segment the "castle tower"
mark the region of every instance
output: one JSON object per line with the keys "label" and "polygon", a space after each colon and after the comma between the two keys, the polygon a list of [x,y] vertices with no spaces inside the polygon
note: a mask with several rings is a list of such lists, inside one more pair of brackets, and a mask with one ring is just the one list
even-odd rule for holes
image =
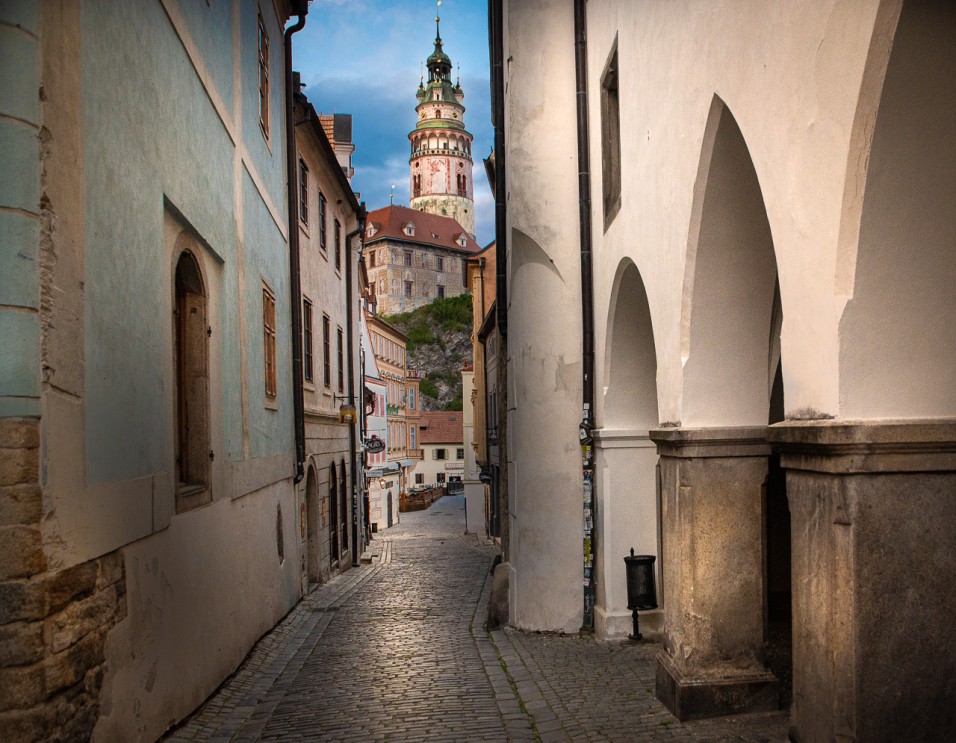
{"label": "castle tower", "polygon": [[416,108],[418,119],[416,127],[409,135],[411,145],[410,168],[410,208],[453,218],[474,238],[475,230],[471,148],[474,137],[464,128],[463,92],[459,82],[451,83],[452,62],[443,51],[439,25],[440,19],[436,17],[436,35],[434,51],[427,61],[428,83],[421,82],[417,92],[418,104]]}

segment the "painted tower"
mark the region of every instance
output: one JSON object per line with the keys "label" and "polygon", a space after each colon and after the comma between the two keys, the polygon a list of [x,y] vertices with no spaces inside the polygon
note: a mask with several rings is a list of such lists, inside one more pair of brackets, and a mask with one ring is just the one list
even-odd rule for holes
{"label": "painted tower", "polygon": [[411,145],[410,168],[410,208],[453,218],[474,238],[475,234],[471,146],[474,138],[464,127],[463,92],[459,82],[451,83],[452,62],[443,50],[440,34],[440,19],[436,17],[436,35],[434,51],[427,59],[428,83],[421,82],[417,92],[418,104],[416,108],[418,119],[416,127],[409,135]]}

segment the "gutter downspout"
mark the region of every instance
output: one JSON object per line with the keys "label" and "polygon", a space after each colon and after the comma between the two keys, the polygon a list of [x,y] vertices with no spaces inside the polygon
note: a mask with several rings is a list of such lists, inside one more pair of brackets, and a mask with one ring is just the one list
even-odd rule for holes
{"label": "gutter downspout", "polygon": [[591,432],[594,426],[593,408],[594,390],[593,376],[594,358],[591,199],[590,186],[589,134],[587,74],[586,0],[574,0],[575,64],[579,206],[583,348],[582,363],[583,370],[582,387],[583,414],[579,433],[583,457],[582,485],[585,515],[584,546],[584,605],[582,631],[594,632],[596,550],[596,523],[594,509],[594,458]]}
{"label": "gutter downspout", "polygon": [[[347,234],[345,241],[347,250],[346,272],[347,326],[348,380],[348,398],[355,406],[357,419],[359,408],[355,387],[354,332],[352,285],[352,266],[353,260],[352,241],[356,235],[360,236],[360,251],[364,245],[364,236],[367,213],[365,202],[361,202],[357,213],[358,225],[356,229]],[[360,545],[364,540],[364,530],[360,533],[360,519],[359,506],[357,502],[358,488],[356,425],[358,421],[353,419],[349,427],[349,445],[352,491],[352,523],[353,537],[352,566],[357,567],[360,563]],[[364,407],[364,387],[362,404]]]}
{"label": "gutter downspout", "polygon": [[507,335],[507,262],[506,249],[507,245],[506,232],[507,227],[506,212],[506,176],[503,55],[503,0],[491,0],[489,17],[491,42],[491,64],[492,114],[494,134],[495,181],[496,297],[497,324],[499,335],[503,338]]}
{"label": "gutter downspout", "polygon": [[296,23],[284,31],[285,79],[287,187],[291,305],[292,337],[292,364],[295,452],[295,468],[294,483],[298,484],[304,477],[305,443],[302,332],[302,301],[301,292],[298,200],[296,190],[297,182],[293,79],[292,64],[292,35],[301,30],[305,24],[305,17],[308,11],[308,2],[298,2],[294,11],[298,17]]}

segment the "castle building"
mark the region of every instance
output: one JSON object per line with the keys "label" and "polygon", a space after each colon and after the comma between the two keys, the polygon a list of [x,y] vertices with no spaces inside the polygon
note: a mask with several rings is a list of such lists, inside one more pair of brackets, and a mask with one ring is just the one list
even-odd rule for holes
{"label": "castle building", "polygon": [[388,315],[411,311],[437,299],[456,296],[466,292],[465,275],[466,259],[480,250],[478,245],[459,223],[453,219],[398,206],[389,206],[369,213],[366,225],[364,250],[369,281],[380,314]]}
{"label": "castle building", "polygon": [[436,18],[436,35],[434,51],[427,59],[428,83],[421,82],[417,92],[418,104],[416,108],[418,119],[416,127],[409,135],[411,145],[410,168],[410,205],[412,209],[455,218],[474,239],[475,227],[471,148],[474,137],[465,129],[463,100],[464,95],[459,81],[452,85],[451,78],[452,61],[443,51],[438,18]]}

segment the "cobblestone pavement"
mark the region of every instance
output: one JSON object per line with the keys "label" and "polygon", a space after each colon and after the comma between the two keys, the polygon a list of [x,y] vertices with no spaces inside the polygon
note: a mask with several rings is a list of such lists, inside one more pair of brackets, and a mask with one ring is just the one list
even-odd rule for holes
{"label": "cobblestone pavement", "polygon": [[314,590],[270,633],[258,643],[239,670],[186,723],[166,736],[168,741],[543,741],[787,741],[787,713],[756,714],[680,723],[653,697],[656,644],[604,643],[590,638],[501,630],[488,633],[483,628],[490,586],[489,566],[495,550],[472,535],[465,536],[463,497],[444,497],[425,512],[402,514],[402,523],[375,538],[373,563],[353,569]]}

